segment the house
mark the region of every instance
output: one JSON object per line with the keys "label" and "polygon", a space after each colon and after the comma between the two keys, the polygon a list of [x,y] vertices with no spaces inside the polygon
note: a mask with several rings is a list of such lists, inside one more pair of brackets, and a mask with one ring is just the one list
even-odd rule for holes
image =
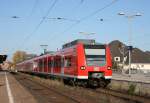
{"label": "house", "polygon": [[[117,40],[110,42],[109,45],[111,50],[112,58],[113,62],[116,63],[118,64],[116,65],[118,65],[121,70],[123,66],[125,68],[123,69],[128,69],[129,67],[129,55],[127,46],[121,42]],[[146,72],[150,72],[150,52],[148,51],[145,52],[141,50],[138,48],[133,48],[132,52],[131,53],[131,69],[132,69],[140,70]]]}

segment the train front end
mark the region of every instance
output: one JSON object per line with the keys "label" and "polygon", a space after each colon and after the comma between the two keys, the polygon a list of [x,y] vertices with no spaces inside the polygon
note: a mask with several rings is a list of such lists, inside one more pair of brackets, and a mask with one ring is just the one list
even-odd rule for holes
{"label": "train front end", "polygon": [[83,80],[88,80],[88,84],[94,86],[106,87],[110,82],[112,77],[112,65],[110,49],[109,49],[108,45],[101,44],[99,43],[95,43],[95,41],[90,41],[87,43],[79,43],[77,47],[78,61],[78,78],[79,78]]}

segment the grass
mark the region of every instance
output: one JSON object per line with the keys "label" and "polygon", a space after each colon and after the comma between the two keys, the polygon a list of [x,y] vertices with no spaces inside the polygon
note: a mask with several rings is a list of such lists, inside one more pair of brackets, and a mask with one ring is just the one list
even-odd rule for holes
{"label": "grass", "polygon": [[135,91],[136,87],[136,84],[131,84],[129,85],[128,94],[133,95]]}

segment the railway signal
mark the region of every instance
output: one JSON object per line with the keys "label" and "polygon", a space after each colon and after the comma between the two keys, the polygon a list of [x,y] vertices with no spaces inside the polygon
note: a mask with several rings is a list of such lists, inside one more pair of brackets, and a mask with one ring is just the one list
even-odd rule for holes
{"label": "railway signal", "polygon": [[8,55],[0,55],[0,63],[2,63],[6,60],[7,56]]}

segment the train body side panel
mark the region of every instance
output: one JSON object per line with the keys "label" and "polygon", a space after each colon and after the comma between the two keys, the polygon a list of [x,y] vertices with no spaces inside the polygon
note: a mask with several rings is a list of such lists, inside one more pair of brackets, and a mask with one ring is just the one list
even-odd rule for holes
{"label": "train body side panel", "polygon": [[87,78],[88,74],[88,70],[87,69],[83,70],[81,70],[81,67],[85,66],[84,67],[86,66],[86,62],[85,59],[86,61],[85,56],[83,45],[84,44],[78,44],[77,49],[77,59],[78,63],[77,61],[78,65],[77,63],[78,68],[77,73],[78,71],[77,75],[78,74],[77,76],[83,78],[81,77],[86,78]]}
{"label": "train body side panel", "polygon": [[64,58],[64,67],[63,65],[64,72],[64,76],[73,77],[77,75],[77,60],[76,47],[71,48],[65,49],[63,54]]}
{"label": "train body side panel", "polygon": [[[106,47],[106,59],[107,63],[106,61],[107,65],[106,63],[106,68],[110,67],[111,69],[112,67],[112,61],[110,49],[108,45]],[[105,78],[111,79],[112,77],[112,69],[108,70],[107,68],[105,71]]]}

